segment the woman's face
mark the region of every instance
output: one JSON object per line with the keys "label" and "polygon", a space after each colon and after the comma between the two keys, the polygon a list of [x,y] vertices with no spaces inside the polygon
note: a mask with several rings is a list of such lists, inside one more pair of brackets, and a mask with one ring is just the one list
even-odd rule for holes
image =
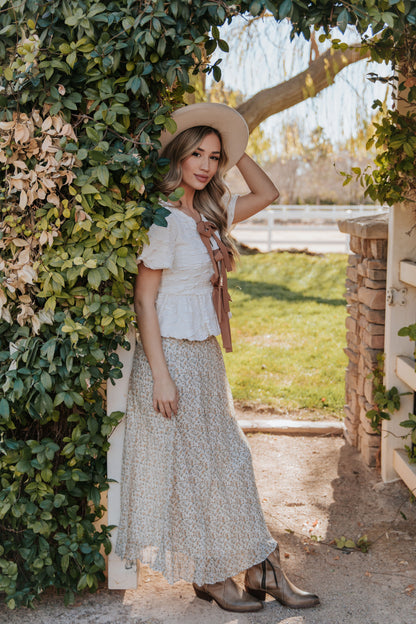
{"label": "woman's face", "polygon": [[218,168],[221,150],[221,145],[220,140],[216,134],[212,133],[205,136],[193,153],[182,161],[182,176],[181,185],[184,189],[201,190],[207,185],[214,176]]}

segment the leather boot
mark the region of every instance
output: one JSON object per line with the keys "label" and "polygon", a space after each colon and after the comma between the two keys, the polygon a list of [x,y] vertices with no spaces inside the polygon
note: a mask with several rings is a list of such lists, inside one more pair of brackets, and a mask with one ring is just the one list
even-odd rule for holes
{"label": "leather boot", "polygon": [[193,583],[194,590],[197,597],[210,602],[213,600],[224,610],[238,612],[245,612],[258,611],[263,608],[263,603],[251,596],[236,584],[232,578],[227,578],[226,580],[212,584],[206,584],[199,586]]}
{"label": "leather boot", "polygon": [[268,556],[265,561],[253,566],[246,571],[245,578],[245,589],[249,593],[260,600],[264,600],[266,593],[272,596],[283,605],[295,609],[312,607],[320,604],[319,598],[314,594],[302,591],[289,581],[281,569],[280,562],[279,551],[278,546],[275,551]]}

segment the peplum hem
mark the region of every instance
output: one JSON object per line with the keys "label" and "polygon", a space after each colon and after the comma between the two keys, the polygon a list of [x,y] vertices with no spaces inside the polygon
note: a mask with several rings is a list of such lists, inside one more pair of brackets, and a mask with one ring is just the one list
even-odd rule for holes
{"label": "peplum hem", "polygon": [[201,341],[211,336],[218,336],[221,332],[212,299],[212,290],[204,293],[172,295],[174,294],[159,292],[156,305],[159,321],[161,335],[164,337]]}

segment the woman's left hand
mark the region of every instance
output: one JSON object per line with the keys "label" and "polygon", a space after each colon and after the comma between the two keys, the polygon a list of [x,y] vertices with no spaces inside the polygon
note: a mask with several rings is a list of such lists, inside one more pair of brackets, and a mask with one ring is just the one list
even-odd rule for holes
{"label": "woman's left hand", "polygon": [[153,408],[163,416],[170,419],[172,416],[177,414],[178,408],[178,391],[176,386],[169,374],[161,376],[155,376],[153,383]]}

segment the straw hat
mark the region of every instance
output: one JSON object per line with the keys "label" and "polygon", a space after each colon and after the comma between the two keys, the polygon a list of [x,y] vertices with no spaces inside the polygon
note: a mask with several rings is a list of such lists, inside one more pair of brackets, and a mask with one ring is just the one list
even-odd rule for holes
{"label": "straw hat", "polygon": [[160,138],[162,149],[166,147],[178,134],[187,129],[197,126],[209,126],[214,128],[220,133],[223,146],[228,157],[227,169],[231,168],[242,156],[247,145],[249,134],[248,127],[243,117],[234,109],[224,104],[218,103],[198,103],[182,107],[173,112],[172,117],[177,125],[177,130],[172,134],[167,131],[163,131]]}

